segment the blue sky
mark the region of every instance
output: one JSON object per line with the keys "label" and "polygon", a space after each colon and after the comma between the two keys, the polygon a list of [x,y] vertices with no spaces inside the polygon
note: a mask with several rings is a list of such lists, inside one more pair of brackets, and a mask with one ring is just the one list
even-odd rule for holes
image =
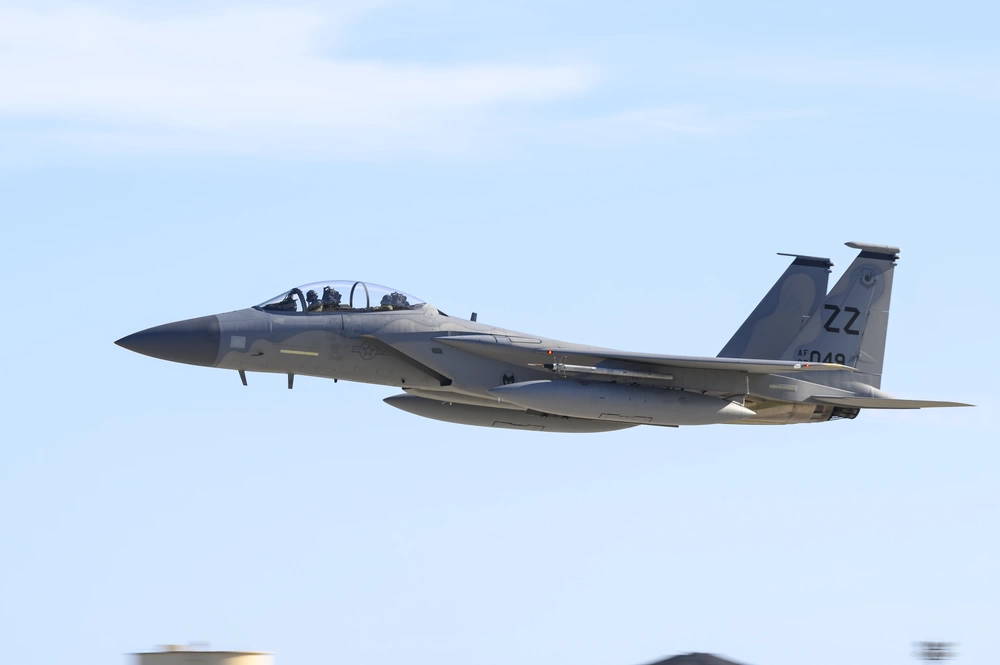
{"label": "blue sky", "polygon": [[[997,338],[995,271],[1000,93],[999,10],[991,3],[803,3],[777,2],[495,3],[434,1],[343,3],[41,3],[0,5],[0,188],[3,258],[6,429],[0,466],[0,632],[9,663],[102,665],[163,642],[207,641],[219,648],[274,650],[280,665],[305,665],[321,659],[357,663],[633,665],[684,650],[714,651],[754,665],[908,664],[914,640],[955,640],[962,665],[994,663],[998,649]],[[547,435],[466,428],[417,418],[381,403],[392,389],[300,378],[289,392],[280,376],[251,375],[248,389],[230,372],[169,364],[125,352],[112,340],[149,325],[252,305],[292,285],[323,279],[363,279],[398,286],[456,315],[564,339],[651,352],[714,355],[787,263],[776,251],[831,256],[836,276],[852,259],[848,239],[900,245],[883,388],[902,397],[969,401],[977,409],[863,414],[856,421],[782,427],[639,428],[597,436]]]}

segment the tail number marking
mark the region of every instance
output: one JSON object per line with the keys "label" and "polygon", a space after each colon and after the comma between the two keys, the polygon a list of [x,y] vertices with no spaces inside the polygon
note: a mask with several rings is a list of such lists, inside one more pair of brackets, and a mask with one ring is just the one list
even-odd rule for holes
{"label": "tail number marking", "polygon": [[845,354],[841,353],[824,352],[819,350],[799,349],[797,352],[797,360],[815,363],[835,363],[845,365],[847,360]]}
{"label": "tail number marking", "polygon": [[[836,333],[843,332],[850,335],[859,335],[861,331],[852,327],[860,315],[860,309],[853,307],[842,307],[826,304],[823,309],[831,312],[823,326],[825,330],[831,333]],[[851,315],[846,324],[841,328],[833,326],[834,320],[843,312]]]}

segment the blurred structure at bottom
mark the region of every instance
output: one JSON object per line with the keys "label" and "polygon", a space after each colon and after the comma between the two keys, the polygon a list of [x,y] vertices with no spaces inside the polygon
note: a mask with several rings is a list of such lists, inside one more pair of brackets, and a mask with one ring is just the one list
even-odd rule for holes
{"label": "blurred structure at bottom", "polygon": [[916,649],[914,655],[920,659],[929,662],[933,662],[949,660],[955,658],[956,654],[956,644],[952,642],[943,642],[923,641],[915,644]]}
{"label": "blurred structure at bottom", "polygon": [[217,651],[196,648],[192,646],[166,645],[160,651],[135,653],[134,665],[273,665],[273,657],[270,653],[258,652]]}
{"label": "blurred structure at bottom", "polygon": [[679,655],[663,660],[647,664],[650,665],[742,665],[738,663],[721,658],[712,654],[704,653],[688,653],[690,654]]}
{"label": "blurred structure at bottom", "polygon": [[[135,665],[273,665],[274,661],[272,654],[261,652],[215,651],[192,646],[166,645],[159,651],[135,653]],[[649,665],[742,665],[708,653],[689,653],[646,664]]]}

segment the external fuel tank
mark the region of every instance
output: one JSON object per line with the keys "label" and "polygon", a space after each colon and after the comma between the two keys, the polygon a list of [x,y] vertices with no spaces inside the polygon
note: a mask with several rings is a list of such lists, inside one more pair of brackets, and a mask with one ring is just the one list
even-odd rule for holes
{"label": "external fuel tank", "polygon": [[510,408],[499,408],[460,403],[439,399],[431,399],[408,394],[399,394],[383,399],[387,404],[416,415],[447,422],[488,427],[568,433],[584,433],[605,432],[632,427],[634,423],[591,420],[544,413],[530,413]]}

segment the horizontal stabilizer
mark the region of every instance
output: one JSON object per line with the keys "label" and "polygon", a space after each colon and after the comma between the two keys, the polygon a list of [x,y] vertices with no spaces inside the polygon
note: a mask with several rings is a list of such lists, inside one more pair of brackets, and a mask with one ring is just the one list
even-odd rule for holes
{"label": "horizontal stabilizer", "polygon": [[837,406],[856,408],[891,409],[912,409],[946,407],[965,407],[974,405],[963,403],[944,401],[914,400],[887,398],[844,397],[834,396],[826,397],[822,396],[813,396],[810,401]]}

